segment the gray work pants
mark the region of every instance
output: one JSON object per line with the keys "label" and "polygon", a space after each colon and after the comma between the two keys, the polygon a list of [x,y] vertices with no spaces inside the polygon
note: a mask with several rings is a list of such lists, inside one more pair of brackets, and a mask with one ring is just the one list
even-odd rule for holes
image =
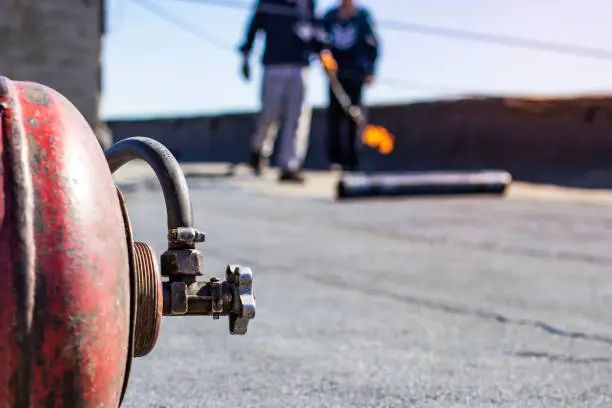
{"label": "gray work pants", "polygon": [[265,157],[269,157],[273,150],[275,141],[280,127],[280,145],[278,151],[278,166],[283,170],[300,170],[308,147],[308,140],[310,131],[311,111],[306,101],[306,86],[308,71],[306,67],[294,65],[265,66],[261,91],[261,110],[257,123],[256,130],[252,138],[252,148],[260,152]]}

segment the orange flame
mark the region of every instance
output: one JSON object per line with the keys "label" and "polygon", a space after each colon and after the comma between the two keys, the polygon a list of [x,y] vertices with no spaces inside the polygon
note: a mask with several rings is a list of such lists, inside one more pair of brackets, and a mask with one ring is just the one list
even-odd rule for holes
{"label": "orange flame", "polygon": [[320,58],[321,62],[326,70],[333,72],[337,72],[337,63],[329,50],[323,50],[320,54]]}
{"label": "orange flame", "polygon": [[371,125],[367,125],[364,130],[362,136],[362,142],[366,145],[373,148],[377,149],[381,154],[389,154],[393,151],[394,147],[394,137],[389,132],[386,128],[379,126]]}

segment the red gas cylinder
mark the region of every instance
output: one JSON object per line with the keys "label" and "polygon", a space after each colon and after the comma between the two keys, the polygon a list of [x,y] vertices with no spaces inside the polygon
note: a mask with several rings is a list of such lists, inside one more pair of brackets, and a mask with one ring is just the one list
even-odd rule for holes
{"label": "red gas cylinder", "polygon": [[103,152],[86,121],[70,102],[57,92],[36,83],[16,82],[0,77],[2,185],[0,192],[0,350],[0,407],[118,407],[128,358],[128,342],[130,331],[130,287],[128,249],[119,198]]}
{"label": "red gas cylinder", "polygon": [[[249,268],[233,265],[227,266],[225,282],[213,277],[203,280],[203,257],[194,244],[205,241],[205,234],[194,228],[186,180],[177,161],[163,145],[148,138],[128,138],[103,151],[86,121],[73,105],[56,91],[37,83],[12,81],[0,76],[0,155],[1,159],[0,218],[0,408],[80,408],[119,407],[125,394],[132,358],[146,356],[156,344],[162,316],[210,315],[214,317],[229,316],[230,334],[245,334],[249,322],[255,316],[255,300],[252,289],[252,273]],[[149,245],[133,241],[126,205],[112,178],[113,172],[132,159],[142,159],[152,167],[160,182],[166,203],[168,227],[168,249],[159,260]]]}

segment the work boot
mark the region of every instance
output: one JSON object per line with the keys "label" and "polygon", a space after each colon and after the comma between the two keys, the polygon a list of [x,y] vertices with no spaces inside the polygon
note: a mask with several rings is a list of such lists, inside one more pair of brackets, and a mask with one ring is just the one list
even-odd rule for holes
{"label": "work boot", "polygon": [[256,150],[252,150],[250,154],[250,159],[249,164],[253,171],[256,176],[260,176],[263,170],[264,165],[264,161],[262,157],[261,152]]}
{"label": "work boot", "polygon": [[293,170],[283,170],[280,175],[279,178],[279,182],[285,182],[301,184],[305,182],[305,178],[304,177],[299,171]]}

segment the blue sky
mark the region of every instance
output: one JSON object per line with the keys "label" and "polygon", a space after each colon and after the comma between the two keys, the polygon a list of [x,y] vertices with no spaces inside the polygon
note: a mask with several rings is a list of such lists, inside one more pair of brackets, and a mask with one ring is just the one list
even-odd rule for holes
{"label": "blue sky", "polygon": [[[218,47],[170,24],[143,8],[134,0],[109,0],[108,32],[104,41],[103,58],[104,89],[101,110],[104,118],[170,116],[258,110],[259,106],[259,78],[262,70],[255,59],[253,80],[246,84],[239,75],[239,55],[234,51],[242,39],[249,11],[170,0],[150,0],[194,26],[216,38],[224,47]],[[468,93],[551,95],[585,93],[605,93],[612,90],[612,60],[599,60],[458,40],[427,36],[381,28],[379,32],[383,46],[377,81],[367,92],[365,98],[368,104],[389,103],[448,97]],[[361,4],[369,8],[377,20],[395,20],[559,42],[612,50],[611,1],[598,0],[361,0]],[[326,104],[326,89],[320,67],[314,64],[311,69],[308,100],[315,105]],[[319,0],[318,9],[322,12],[337,2],[333,0]]]}

